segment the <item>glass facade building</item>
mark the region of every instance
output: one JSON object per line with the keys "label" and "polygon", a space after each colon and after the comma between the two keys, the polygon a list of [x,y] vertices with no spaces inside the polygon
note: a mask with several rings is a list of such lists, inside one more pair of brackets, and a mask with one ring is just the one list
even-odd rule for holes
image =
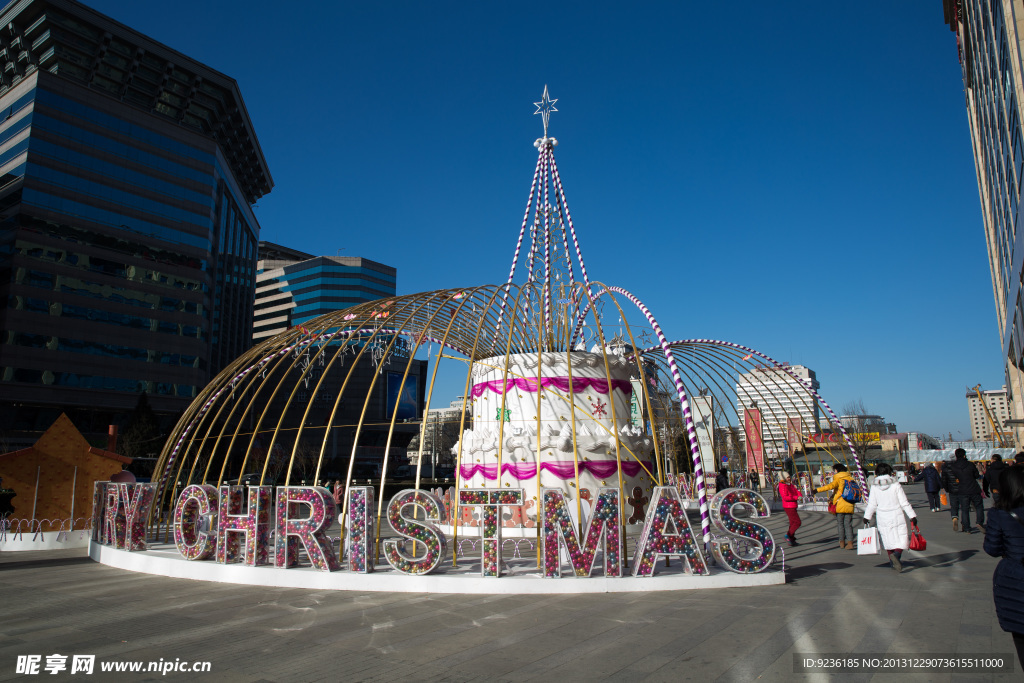
{"label": "glass facade building", "polygon": [[361,257],[317,257],[268,242],[261,242],[256,281],[256,295],[253,328],[253,341],[259,341],[324,314],[347,308],[356,304],[396,295],[396,269]]}
{"label": "glass facade building", "polygon": [[962,70],[965,101],[975,162],[982,216],[991,273],[997,320],[1006,372],[1010,417],[1002,427],[1013,427],[1017,449],[1024,447],[1024,286],[1024,230],[1019,232],[1021,188],[1024,183],[1024,129],[1022,123],[1021,103],[1024,99],[1022,72],[1021,32],[1024,28],[1024,2],[1020,0],[943,0],[945,22],[955,34],[958,55]]}
{"label": "glass facade building", "polygon": [[23,0],[3,9],[0,37],[0,255],[0,431],[41,431],[63,410],[84,433],[101,432],[133,408],[144,390],[156,412],[171,416],[183,411],[209,378],[250,346],[259,226],[250,208],[273,184],[235,81],[78,3],[67,0]]}

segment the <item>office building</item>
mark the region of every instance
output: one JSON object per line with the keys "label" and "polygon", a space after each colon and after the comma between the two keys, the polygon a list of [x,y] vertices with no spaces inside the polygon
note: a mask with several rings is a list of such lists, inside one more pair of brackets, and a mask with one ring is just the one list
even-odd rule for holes
{"label": "office building", "polygon": [[784,363],[782,368],[760,366],[749,372],[739,374],[736,388],[740,411],[740,424],[742,424],[742,409],[757,407],[760,411],[763,427],[763,439],[768,454],[786,452],[784,444],[787,440],[787,417],[799,417],[801,421],[801,431],[806,435],[819,431],[820,414],[815,398],[793,374],[817,392],[820,386],[814,371],[801,365],[791,365]]}
{"label": "office building", "polygon": [[259,227],[250,207],[274,185],[236,81],[73,0],[17,0],[0,12],[0,292],[5,305],[0,311],[0,432],[41,431],[63,410],[84,433],[106,433],[108,423],[121,421],[145,390],[156,413],[170,417],[183,411],[209,378],[251,345],[252,308]]}
{"label": "office building", "polygon": [[256,279],[255,306],[252,339],[257,342],[324,314],[347,308],[356,304],[396,295],[396,269],[370,260],[358,257],[326,256],[318,257],[269,242],[260,242]]}
{"label": "office building", "polygon": [[975,161],[982,218],[988,253],[1002,353],[1007,382],[1010,422],[1017,448],[1024,446],[1024,431],[1021,427],[1024,414],[1024,294],[1021,289],[1024,278],[1024,231],[1019,230],[1021,188],[1024,183],[1024,145],[1021,109],[1024,93],[1021,64],[1021,37],[1017,23],[1024,15],[1024,7],[1019,0],[943,0],[945,22],[956,35],[956,48],[961,66],[967,116]]}
{"label": "office building", "polygon": [[1000,440],[992,423],[997,424],[1003,437],[1008,436],[1009,432],[1003,425],[1010,419],[1010,403],[1006,386],[999,390],[967,390],[966,397],[971,429],[971,440],[976,442],[981,441]]}

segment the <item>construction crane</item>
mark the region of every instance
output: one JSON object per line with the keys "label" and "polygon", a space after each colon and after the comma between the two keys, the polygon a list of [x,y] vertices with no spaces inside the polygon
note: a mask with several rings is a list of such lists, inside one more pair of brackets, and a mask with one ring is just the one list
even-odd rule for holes
{"label": "construction crane", "polygon": [[992,414],[985,400],[981,390],[981,385],[979,384],[972,388],[968,387],[968,391],[974,391],[977,395],[983,409],[999,440],[1000,447],[1006,448],[1011,446],[1003,434]]}

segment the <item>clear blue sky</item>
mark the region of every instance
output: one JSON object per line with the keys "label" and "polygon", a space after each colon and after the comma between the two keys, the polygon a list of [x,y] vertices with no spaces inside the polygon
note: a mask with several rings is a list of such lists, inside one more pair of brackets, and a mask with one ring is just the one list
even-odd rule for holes
{"label": "clear blue sky", "polygon": [[738,342],[817,371],[824,398],[837,410],[856,398],[903,430],[969,437],[965,386],[1001,387],[1004,378],[955,38],[943,22],[942,2],[795,3],[536,3],[442,2],[300,3],[180,0],[173,4],[115,0],[93,0],[92,7],[237,79],[277,187],[257,205],[263,238],[315,253],[365,256],[397,267],[399,294],[504,281],[518,233],[542,131],[533,107],[547,82],[559,110],[550,121],[558,162],[591,277],[632,290],[650,306],[671,338],[708,337]]}

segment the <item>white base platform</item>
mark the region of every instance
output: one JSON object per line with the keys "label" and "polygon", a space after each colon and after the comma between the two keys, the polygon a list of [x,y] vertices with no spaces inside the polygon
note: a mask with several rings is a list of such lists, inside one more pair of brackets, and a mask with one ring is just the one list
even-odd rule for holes
{"label": "white base platform", "polygon": [[223,565],[210,561],[190,561],[183,559],[173,544],[151,544],[148,551],[128,552],[91,542],[88,553],[93,560],[112,567],[168,577],[258,586],[380,592],[491,594],[560,594],[684,590],[774,585],[785,584],[785,573],[777,568],[757,574],[741,575],[713,567],[709,576],[691,576],[682,571],[680,562],[674,558],[668,570],[661,561],[656,576],[643,578],[604,578],[598,566],[591,578],[576,578],[568,571],[560,578],[544,579],[537,570],[535,559],[506,559],[508,568],[501,578],[484,578],[480,576],[479,558],[464,558],[456,569],[447,562],[434,573],[423,576],[407,576],[393,570],[386,564],[369,574],[359,574],[345,569],[335,572],[320,572],[309,567],[281,569],[270,566],[249,567],[238,564]]}
{"label": "white base platform", "polygon": [[90,543],[91,530],[77,530],[65,533],[54,531],[48,531],[38,536],[32,533],[16,534],[8,532],[0,537],[0,552],[32,551],[83,548],[87,548]]}

